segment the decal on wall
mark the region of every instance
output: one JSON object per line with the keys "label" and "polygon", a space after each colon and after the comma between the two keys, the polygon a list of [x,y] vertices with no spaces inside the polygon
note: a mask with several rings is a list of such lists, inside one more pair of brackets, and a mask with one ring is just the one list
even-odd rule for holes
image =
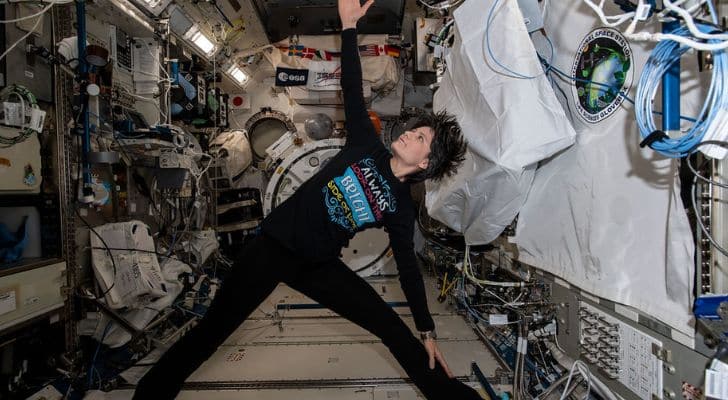
{"label": "decal on wall", "polygon": [[340,82],[341,78],[341,65],[339,61],[312,61],[309,65],[309,79],[307,87],[310,90],[341,90]]}
{"label": "decal on wall", "polygon": [[576,54],[572,68],[571,75],[575,82],[572,90],[576,99],[576,108],[580,116],[588,123],[597,123],[607,118],[615,112],[624,100],[624,94],[628,92],[632,82],[632,52],[625,37],[616,30],[607,28],[599,28],[589,33],[582,41]]}
{"label": "decal on wall", "polygon": [[293,69],[289,68],[277,67],[276,70],[276,77],[275,86],[299,86],[307,84],[308,76],[308,70],[304,69]]}

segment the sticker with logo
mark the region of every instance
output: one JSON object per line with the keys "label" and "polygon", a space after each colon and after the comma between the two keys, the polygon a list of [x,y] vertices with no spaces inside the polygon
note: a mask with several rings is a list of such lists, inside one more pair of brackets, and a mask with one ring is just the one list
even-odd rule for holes
{"label": "sticker with logo", "polygon": [[304,69],[293,69],[289,68],[277,67],[276,70],[276,77],[275,86],[299,86],[306,85],[308,80],[308,70]]}
{"label": "sticker with logo", "polygon": [[27,164],[24,169],[24,177],[23,181],[25,185],[30,186],[34,186],[36,183],[36,176],[34,171],[31,165]]}
{"label": "sticker with logo", "polygon": [[309,65],[310,76],[307,88],[310,90],[340,90],[341,70],[341,63],[338,61],[312,61]]}
{"label": "sticker with logo", "polygon": [[364,225],[376,223],[382,220],[385,213],[394,213],[397,209],[397,202],[391,191],[389,182],[379,173],[372,158],[366,158],[350,165],[341,176],[336,177],[328,182],[322,189],[325,204],[331,221],[352,233],[362,229]]}
{"label": "sticker with logo", "polygon": [[599,28],[589,33],[582,41],[577,51],[571,71],[571,75],[575,82],[572,90],[575,97],[576,108],[579,115],[588,123],[597,123],[607,118],[619,109],[632,83],[632,73],[633,56],[628,42],[620,32],[609,28]]}

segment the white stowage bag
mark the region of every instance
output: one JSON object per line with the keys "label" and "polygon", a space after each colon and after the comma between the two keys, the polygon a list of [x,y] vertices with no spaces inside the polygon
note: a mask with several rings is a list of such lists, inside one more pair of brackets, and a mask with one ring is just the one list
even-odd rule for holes
{"label": "white stowage bag", "polygon": [[[309,82],[306,89],[315,91],[330,90],[340,90],[338,73],[340,69],[340,63],[337,56],[323,61],[317,56],[313,57],[315,60],[300,56],[292,55],[286,50],[275,49],[270,53],[263,54],[274,68],[281,67],[299,69],[307,69],[311,71],[327,71],[337,75],[326,82],[315,84],[311,82],[314,74],[309,74]],[[360,56],[363,82],[374,90],[389,90],[394,88],[401,79],[398,62],[396,58],[384,55],[374,56],[365,56]],[[333,35],[298,35],[298,44],[310,50],[314,49],[332,52],[339,52],[341,48],[341,37],[338,33]],[[384,46],[387,42],[387,35],[379,34],[360,34],[357,39],[358,45],[377,45]],[[275,44],[276,46],[285,48],[289,47],[289,41],[286,39]]]}
{"label": "white stowage bag", "polygon": [[535,79],[520,79],[504,75],[507,71],[496,65],[484,47],[487,17],[494,0],[469,0],[454,12],[456,34],[452,50],[447,57],[447,68],[440,87],[434,97],[435,110],[443,109],[456,116],[468,143],[467,162],[454,177],[440,182],[428,182],[426,204],[431,216],[464,234],[469,244],[485,244],[495,239],[514,218],[524,202],[532,180],[536,163],[573,144],[575,133],[538,61],[536,52],[527,32],[517,2],[500,1],[495,9],[490,34],[491,50],[500,63]]}
{"label": "white stowage bag", "polygon": [[[142,331],[162,311],[171,306],[184,287],[179,275],[192,273],[190,266],[174,258],[167,258],[161,262],[161,268],[164,279],[166,294],[139,308],[120,311],[120,316],[136,328]],[[87,318],[79,322],[78,331],[80,335],[91,336],[96,340],[112,348],[117,348],[129,342],[133,335],[102,312],[88,313]]]}
{"label": "white stowage bag", "polygon": [[[96,233],[90,232],[90,241],[92,248],[92,265],[96,278],[105,294],[106,303],[111,308],[134,307],[151,299],[163,296],[166,292],[162,275],[155,251],[154,242],[147,225],[141,221],[133,220],[128,222],[106,224],[93,228]],[[114,257],[112,262],[109,252]]]}
{"label": "white stowage bag", "polygon": [[468,151],[466,158],[458,174],[434,184],[426,180],[427,195],[426,204],[429,214],[435,219],[446,222],[449,227],[463,234],[468,244],[476,245],[488,243],[497,237],[511,222],[523,203],[533,180],[535,167],[525,168],[519,172],[502,167]]}
{"label": "white stowage bag", "polygon": [[252,162],[253,158],[251,147],[247,134],[244,130],[233,130],[223,132],[216,136],[210,143],[210,154],[215,155],[217,161],[224,164],[231,180],[239,178],[244,171],[249,167]]}
{"label": "white stowage bag", "polygon": [[[574,126],[578,133],[577,144],[545,163],[537,170],[532,189],[520,213],[515,240],[521,261],[548,271],[585,291],[621,304],[631,306],[685,334],[685,344],[693,334],[691,309],[694,272],[694,246],[689,225],[680,196],[677,161],[665,158],[648,148],[640,148],[634,112],[630,104],[624,101],[612,115],[595,122],[588,122],[574,109]],[[553,1],[547,9],[545,24],[556,48],[555,67],[570,72],[584,38],[601,26],[593,12],[582,2]],[[694,57],[683,57],[682,64],[681,114],[695,117],[702,102]],[[630,42],[629,46],[633,56],[628,74],[636,80],[655,44]],[[577,99],[573,89],[562,82],[572,110]],[[634,82],[628,92],[634,95]],[[615,6],[609,12],[619,13]],[[656,23],[652,30],[660,31]]]}

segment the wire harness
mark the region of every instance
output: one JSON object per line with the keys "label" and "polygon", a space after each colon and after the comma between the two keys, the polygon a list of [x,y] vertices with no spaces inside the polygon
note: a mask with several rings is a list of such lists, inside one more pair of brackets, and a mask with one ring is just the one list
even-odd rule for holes
{"label": "wire harness", "polygon": [[[39,110],[35,96],[27,89],[20,85],[12,84],[0,91],[0,103],[5,103],[14,98],[20,101],[19,113],[20,125],[21,130],[16,136],[8,137],[0,134],[0,148],[8,148],[13,146],[26,140],[37,132],[25,121],[32,117],[34,110]],[[6,116],[6,120],[9,118]]]}
{"label": "wire harness", "polygon": [[[722,50],[713,53],[714,59],[711,82],[702,108],[696,121],[688,131],[680,137],[672,138],[657,129],[655,124],[653,106],[655,96],[661,84],[661,79],[668,71],[690,48],[674,41],[662,41],[657,44],[644,67],[637,86],[635,102],[635,110],[636,118],[643,145],[648,145],[656,151],[667,157],[676,158],[682,158],[694,151],[705,135],[712,130],[718,129],[722,119],[715,116],[724,114],[728,108],[728,55]],[[671,32],[675,35],[690,35],[689,30],[684,25]],[[711,29],[705,25],[700,25],[702,29]],[[656,138],[655,133],[661,134]]]}

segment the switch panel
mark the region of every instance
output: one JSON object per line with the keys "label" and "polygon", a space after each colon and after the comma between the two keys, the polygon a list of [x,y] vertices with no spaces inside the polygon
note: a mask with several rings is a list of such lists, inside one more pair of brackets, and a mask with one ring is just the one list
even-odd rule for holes
{"label": "switch panel", "polygon": [[599,369],[605,376],[617,380],[631,390],[640,398],[646,400],[663,399],[663,364],[660,353],[662,342],[642,332],[596,308],[584,302],[580,302],[579,313],[579,345],[581,356],[593,366]]}

